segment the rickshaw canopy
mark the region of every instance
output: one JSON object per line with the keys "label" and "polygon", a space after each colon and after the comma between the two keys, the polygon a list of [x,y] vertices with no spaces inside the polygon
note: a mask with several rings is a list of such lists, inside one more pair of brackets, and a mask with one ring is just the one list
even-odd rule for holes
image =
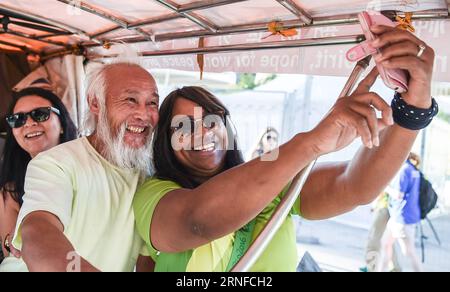
{"label": "rickshaw canopy", "polygon": [[[326,75],[347,75],[353,66],[345,60],[345,52],[349,46],[363,40],[362,32],[357,20],[357,13],[366,10],[382,11],[393,18],[405,16],[405,12],[412,12],[416,33],[436,50],[438,56],[435,76],[436,80],[449,81],[450,52],[446,35],[450,28],[449,12],[450,0],[248,0],[125,0],[2,0],[0,4],[0,50],[26,53],[43,61],[70,54],[82,55],[91,60],[113,56],[119,53],[116,44],[132,44],[143,55],[148,68],[168,68],[197,71],[200,65],[205,71],[218,72],[230,71],[241,72],[297,73]],[[198,62],[199,56],[203,58],[201,66]]]}

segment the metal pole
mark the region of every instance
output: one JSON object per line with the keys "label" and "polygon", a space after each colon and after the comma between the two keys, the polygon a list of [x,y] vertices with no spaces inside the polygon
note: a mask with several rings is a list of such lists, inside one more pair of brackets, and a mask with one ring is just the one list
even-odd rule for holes
{"label": "metal pole", "polygon": [[212,23],[208,20],[192,12],[180,12],[179,10],[180,6],[173,2],[168,0],[154,0],[157,2],[161,4],[167,8],[179,14],[179,15],[188,19],[192,22],[205,29],[214,33],[218,31],[218,27],[214,24]]}
{"label": "metal pole", "polygon": [[[156,41],[162,41],[198,37],[217,36],[246,33],[261,32],[268,31],[268,26],[270,22],[258,23],[239,25],[223,27],[219,27],[217,31],[214,33],[208,30],[200,30],[185,32],[178,32],[161,34],[157,34],[155,37]],[[302,27],[311,28],[335,25],[351,25],[360,24],[356,14],[350,14],[348,15],[344,15],[337,17],[318,17],[313,19],[313,23],[307,26],[302,20],[293,20],[283,21],[284,28],[304,28]],[[446,15],[441,11],[437,11],[433,14],[421,14],[417,13],[413,18],[415,20],[421,20],[425,21],[429,20],[448,19],[448,14]]]}
{"label": "metal pole", "polygon": [[[257,23],[222,27],[218,27],[218,30],[214,32],[205,29],[192,31],[174,32],[159,34],[155,34],[155,41],[159,42],[198,37],[205,37],[240,34],[245,33],[264,32],[268,31],[269,22],[264,23]],[[328,26],[347,25],[351,26],[359,23],[356,13],[348,15],[341,15],[338,17],[320,17],[314,18],[313,23],[307,26],[303,21],[297,20],[282,21],[285,28],[312,28]],[[176,13],[168,15],[154,18],[130,24],[130,28],[140,27],[172,20],[183,17]],[[425,21],[429,20],[448,19],[448,13],[439,10],[433,13],[425,14],[416,13],[413,20],[420,20]],[[98,37],[117,30],[122,27],[114,27],[90,36],[92,37]],[[135,37],[124,42],[129,43],[136,43],[148,41],[147,39],[140,37]],[[95,47],[103,45],[94,43],[84,42],[83,47]],[[115,41],[115,39],[110,39],[111,43]]]}
{"label": "metal pole", "polygon": [[[219,27],[217,31],[214,32],[207,29],[183,32],[166,33],[155,36],[156,41],[162,41],[188,38],[214,36],[218,36],[234,34],[247,33],[266,31],[268,30],[269,21],[265,23],[256,23],[223,27]],[[283,25],[287,28],[316,27],[320,27],[328,25],[342,25],[357,24],[358,20],[356,16],[352,18],[346,17],[343,19],[335,19],[329,20],[322,18],[314,19],[314,24],[306,25],[302,20],[295,20],[283,21]],[[147,20],[137,22],[130,25],[130,28],[146,26],[182,18],[179,13],[175,13],[159,17],[155,17]],[[117,27],[108,29],[91,36],[93,37],[98,37],[115,31],[122,28],[119,26]],[[136,42],[141,42],[145,40],[136,38]]]}
{"label": "metal pole", "polygon": [[[161,16],[157,16],[149,19],[137,21],[129,24],[128,28],[130,29],[142,27],[173,20],[178,19],[185,18],[179,13],[184,13],[203,10],[235,3],[247,1],[249,0],[210,0],[208,1],[195,2],[187,4],[180,5],[176,12]],[[91,36],[94,37],[99,37],[112,32],[122,29],[121,25],[111,28],[103,31]]]}
{"label": "metal pole", "polygon": [[[307,180],[317,160],[312,162],[295,177],[287,193],[275,211],[272,217],[263,230],[246,253],[232,270],[232,272],[248,272],[265,250],[288,216]],[[357,63],[356,67],[351,74],[343,90],[340,95],[340,98],[347,96],[351,93],[357,82],[369,65],[371,58],[371,56]]]}
{"label": "metal pole", "polygon": [[429,239],[423,234],[423,227],[422,222],[420,222],[419,227],[420,235],[421,245],[422,259],[422,263],[425,263],[425,240]]}
{"label": "metal pole", "polygon": [[[317,39],[306,39],[302,40],[259,43],[242,45],[220,46],[201,48],[175,50],[154,51],[146,52],[140,52],[140,55],[144,57],[154,57],[178,55],[207,54],[218,53],[241,52],[275,49],[309,47],[320,46],[357,44],[365,37],[358,35],[353,36],[345,37],[332,37]],[[44,61],[57,57],[73,53],[73,50],[63,49],[65,50],[59,50],[42,56],[41,60]],[[89,60],[95,60],[105,58],[112,58],[117,57],[117,54],[105,55],[97,54],[94,52],[88,52],[87,56]]]}
{"label": "metal pole", "polygon": [[56,0],[62,3],[68,5],[86,12],[97,16],[110,21],[125,29],[136,31],[139,34],[146,38],[150,39],[151,35],[140,29],[136,28],[131,29],[128,22],[120,18],[101,10],[81,1],[65,0]]}
{"label": "metal pole", "polygon": [[[133,29],[156,24],[173,20],[181,18],[179,14],[177,13],[172,13],[167,15],[154,17],[143,21],[137,21],[129,24],[128,28]],[[95,34],[91,35],[91,37],[96,38],[112,33],[119,30],[120,30],[124,28],[121,26],[114,26],[116,27],[109,28]]]}
{"label": "metal pole", "polygon": [[89,36],[86,32],[82,30],[60,22],[44,17],[36,15],[30,12],[21,11],[16,8],[11,8],[3,4],[0,4],[0,10],[3,10],[9,13],[12,13],[20,17],[18,18],[25,17],[31,20],[29,21],[34,21],[62,29],[71,32],[72,34],[76,34],[99,44],[103,43],[96,39]]}
{"label": "metal pole", "polygon": [[2,45],[10,47],[19,49],[26,53],[31,53],[37,55],[39,55],[39,52],[33,49],[28,47],[25,45],[21,45],[9,42],[4,40],[0,40],[0,45]]}
{"label": "metal pole", "polygon": [[38,42],[45,43],[57,46],[64,47],[68,47],[70,46],[62,42],[55,41],[43,39],[38,37],[34,35],[30,35],[19,31],[15,31],[10,29],[7,30],[9,31],[4,31],[4,30],[0,28],[0,33],[8,34],[17,36],[23,38],[30,39],[28,40],[33,40]]}
{"label": "metal pole", "polygon": [[188,12],[202,10],[209,9],[217,7],[224,6],[241,2],[249,1],[247,0],[208,0],[206,1],[201,1],[180,5],[178,9],[179,12]]}
{"label": "metal pole", "polygon": [[422,132],[421,147],[421,151],[420,156],[421,154],[421,160],[420,169],[423,173],[425,169],[426,153],[427,136],[428,130],[426,129],[425,128]]}
{"label": "metal pole", "polygon": [[[335,37],[315,38],[298,40],[288,41],[280,41],[261,43],[256,43],[239,45],[219,46],[199,48],[172,50],[155,51],[141,52],[141,56],[146,57],[168,56],[175,55],[190,55],[201,54],[224,53],[246,51],[253,51],[273,49],[294,48],[314,46],[340,45],[349,44],[354,44],[359,43],[363,39],[363,35],[353,35],[351,36],[341,36]],[[87,54],[92,59],[115,57],[118,55],[113,54],[109,55],[97,56],[95,54]]]}
{"label": "metal pole", "polygon": [[297,16],[300,20],[309,25],[313,22],[313,19],[308,12],[304,10],[293,1],[291,0],[277,0],[277,2],[278,2],[292,13]]}
{"label": "metal pole", "polygon": [[370,65],[370,61],[372,58],[372,56],[369,56],[364,59],[358,62],[352,72],[339,97],[340,98],[347,96],[352,93],[352,92],[358,81],[362,75]]}
{"label": "metal pole", "polygon": [[437,241],[439,246],[442,246],[442,243],[438,234],[434,226],[431,221],[427,216],[425,219],[428,223],[435,237],[436,241]]}

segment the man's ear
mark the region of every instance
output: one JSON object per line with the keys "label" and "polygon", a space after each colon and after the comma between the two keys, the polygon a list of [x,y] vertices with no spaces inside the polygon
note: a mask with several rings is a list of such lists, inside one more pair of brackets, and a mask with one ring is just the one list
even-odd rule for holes
{"label": "man's ear", "polygon": [[100,111],[99,103],[97,97],[94,97],[89,99],[89,106],[90,112],[97,116],[99,115]]}

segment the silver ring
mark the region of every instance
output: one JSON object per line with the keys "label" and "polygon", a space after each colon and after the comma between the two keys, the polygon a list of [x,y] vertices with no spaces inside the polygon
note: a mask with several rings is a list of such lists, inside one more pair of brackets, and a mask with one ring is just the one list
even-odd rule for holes
{"label": "silver ring", "polygon": [[419,51],[417,55],[418,58],[421,58],[423,55],[427,47],[424,45],[422,44],[417,47],[419,47]]}

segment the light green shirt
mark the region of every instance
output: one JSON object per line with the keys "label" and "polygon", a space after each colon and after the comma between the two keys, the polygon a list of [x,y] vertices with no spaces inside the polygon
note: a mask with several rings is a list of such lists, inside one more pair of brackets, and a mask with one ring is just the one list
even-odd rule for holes
{"label": "light green shirt", "polygon": [[[64,234],[75,248],[76,252],[94,266],[102,271],[133,271],[140,252],[144,244],[136,230],[132,204],[139,180],[139,176],[137,172],[117,168],[104,159],[90,144],[86,137],[58,146],[38,156],[30,162],[26,177],[24,202],[19,215],[16,235],[13,241],[14,246],[20,250],[22,246],[21,225],[25,217],[29,214],[36,211],[46,211],[58,217],[64,228]],[[70,268],[75,268],[75,260]]]}
{"label": "light green shirt", "polygon": [[[158,256],[159,252],[152,246],[150,235],[150,227],[154,211],[162,198],[173,190],[182,188],[174,182],[155,179],[148,179],[139,189],[135,197],[134,208],[139,233],[146,243],[148,249],[156,263],[156,271],[174,271],[179,272],[176,267],[169,264],[158,262]],[[251,270],[255,272],[263,272],[296,271],[298,260],[296,241],[296,234],[294,224],[291,216],[289,216],[275,236],[263,254]],[[234,233],[214,241],[192,251],[186,251],[187,256],[192,252],[186,271],[189,272],[225,272],[231,257],[235,235]],[[256,224],[253,236],[254,241],[257,236],[262,230],[272,215],[285,193],[285,190],[273,202],[260,213],[256,219]],[[290,215],[299,214],[300,202],[300,197]]]}
{"label": "light green shirt", "polygon": [[26,272],[28,271],[25,263],[22,259],[15,258],[15,257],[11,255],[7,257],[6,257],[2,263],[0,265],[0,273],[5,272]]}

